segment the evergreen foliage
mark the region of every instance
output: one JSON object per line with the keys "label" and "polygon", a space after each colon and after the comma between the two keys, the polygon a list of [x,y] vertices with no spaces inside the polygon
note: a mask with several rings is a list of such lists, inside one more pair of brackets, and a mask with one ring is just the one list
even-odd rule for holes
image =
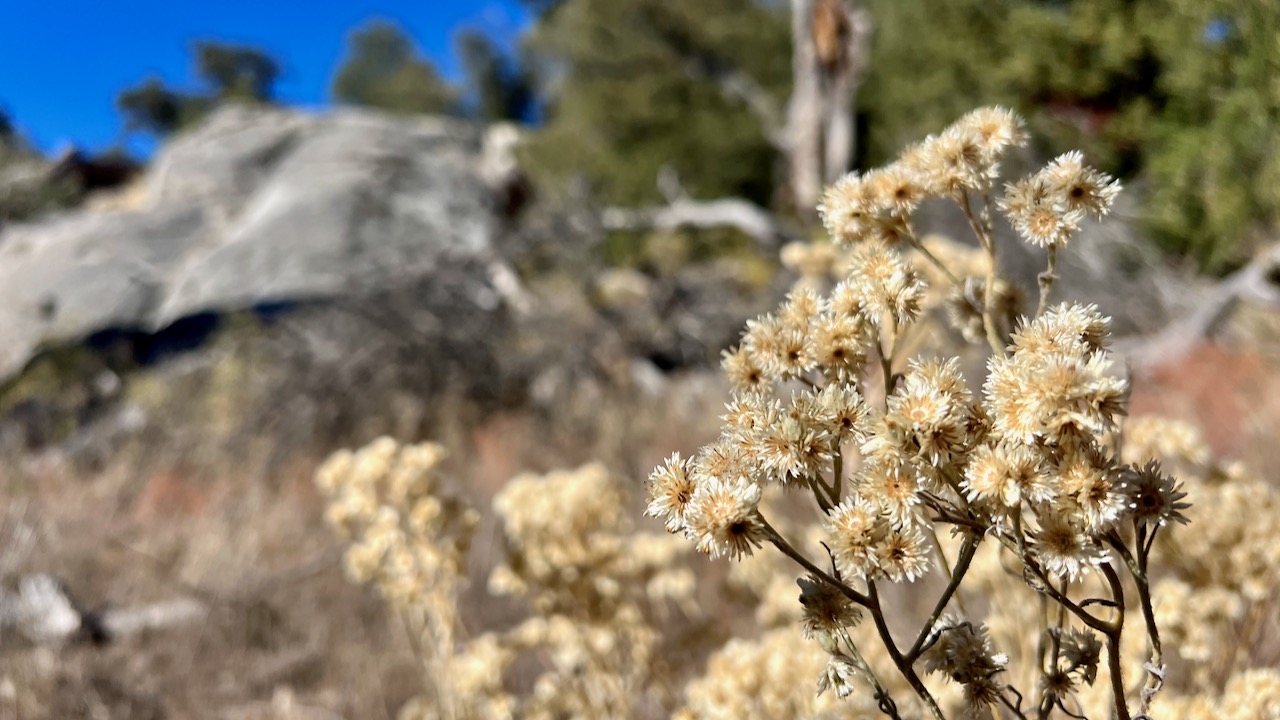
{"label": "evergreen foliage", "polygon": [[335,76],[332,89],[333,98],[341,103],[371,107],[401,113],[452,113],[458,111],[457,92],[445,82],[431,63],[420,56],[412,41],[401,28],[387,21],[376,20],[352,32],[349,38],[349,54]]}

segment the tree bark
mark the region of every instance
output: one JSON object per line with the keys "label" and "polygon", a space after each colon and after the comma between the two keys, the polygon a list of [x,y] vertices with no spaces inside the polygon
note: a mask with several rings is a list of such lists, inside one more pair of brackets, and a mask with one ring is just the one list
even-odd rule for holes
{"label": "tree bark", "polygon": [[850,168],[855,148],[854,100],[867,66],[872,21],[865,9],[847,0],[792,0],[793,88],[786,115],[785,139],[788,191],[796,210],[806,217],[814,216],[824,185],[834,182]]}

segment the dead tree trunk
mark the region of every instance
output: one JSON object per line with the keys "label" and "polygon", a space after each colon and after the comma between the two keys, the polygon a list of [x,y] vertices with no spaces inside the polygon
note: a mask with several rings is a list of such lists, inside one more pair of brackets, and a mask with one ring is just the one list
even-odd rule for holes
{"label": "dead tree trunk", "polygon": [[871,29],[869,13],[847,0],[792,0],[793,86],[786,113],[785,146],[789,196],[796,209],[803,213],[813,213],[820,198],[823,186],[833,182],[848,170],[855,148],[854,99],[866,68]]}
{"label": "dead tree trunk", "polygon": [[[855,151],[854,100],[867,66],[872,25],[868,12],[855,0],[791,0],[792,67],[793,87],[784,112],[779,112],[776,100],[752,78],[737,69],[721,67],[694,56],[685,63],[689,77],[712,80],[724,96],[741,102],[756,115],[785,168],[785,183],[779,194],[784,203],[805,220],[814,220],[823,188],[848,171]],[[635,210],[609,208],[605,211],[607,227],[638,229],[652,227],[729,225],[738,227],[762,242],[785,239],[789,233],[777,231],[783,226],[766,211],[737,198],[698,203],[684,199],[678,203],[669,198],[670,207]]]}

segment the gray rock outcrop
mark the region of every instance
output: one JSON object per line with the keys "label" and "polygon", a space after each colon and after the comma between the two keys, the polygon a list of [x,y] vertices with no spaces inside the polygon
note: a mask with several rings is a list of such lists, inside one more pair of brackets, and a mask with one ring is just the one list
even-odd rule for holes
{"label": "gray rock outcrop", "polygon": [[486,256],[494,227],[493,197],[480,168],[482,132],[463,122],[431,118],[400,118],[357,110],[337,110],[319,116],[263,107],[231,106],[219,110],[203,125],[174,139],[159,154],[130,207],[102,212],[77,211],[0,230],[0,380],[15,374],[41,347],[75,342],[107,327],[156,331],[185,316],[281,302],[321,299],[425,276],[444,261]]}

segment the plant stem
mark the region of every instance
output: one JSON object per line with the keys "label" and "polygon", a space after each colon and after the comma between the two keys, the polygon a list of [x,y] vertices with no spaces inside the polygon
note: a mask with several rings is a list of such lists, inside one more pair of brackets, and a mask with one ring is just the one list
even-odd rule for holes
{"label": "plant stem", "polygon": [[1056,263],[1058,246],[1054,244],[1049,246],[1047,250],[1047,269],[1037,276],[1040,294],[1036,317],[1040,316],[1046,311],[1051,290],[1056,279]]}
{"label": "plant stem", "polygon": [[1108,643],[1108,671],[1110,676],[1117,720],[1131,720],[1125,696],[1126,692],[1123,680],[1121,650],[1121,640],[1125,617],[1123,589],[1120,579],[1114,568],[1107,562],[1099,566],[1111,588],[1112,598],[1116,605],[1117,617],[1110,630],[1106,632]]}
{"label": "plant stem", "polygon": [[[1163,673],[1163,660],[1162,645],[1154,612],[1147,570],[1150,550],[1154,543],[1154,537],[1159,528],[1152,528],[1150,541],[1142,547],[1137,559],[1137,572],[1133,574],[1148,636],[1152,646],[1152,655],[1148,665]],[[1163,686],[1163,677],[1148,669],[1148,677],[1142,692],[1139,711],[1144,715],[1148,712],[1151,701]]]}
{"label": "plant stem", "polygon": [[959,288],[963,285],[962,281],[931,252],[924,245],[915,235],[914,232],[909,236],[909,241],[913,248],[927,259],[937,268],[954,284]]}
{"label": "plant stem", "polygon": [[771,543],[786,555],[817,577],[828,583],[854,602],[864,607],[870,607],[870,599],[824,571],[806,558],[785,540],[768,522],[759,512],[757,516],[769,535]]}
{"label": "plant stem", "polygon": [[994,309],[994,286],[997,264],[994,242],[987,230],[974,216],[967,193],[961,193],[956,198],[981,246],[988,256],[988,263],[984,291],[983,325],[990,346],[995,355],[1002,356],[1006,354],[1006,350],[995,325]]}
{"label": "plant stem", "polygon": [[904,660],[911,665],[920,655],[939,618],[958,589],[970,566],[972,560],[981,541],[981,536],[968,535],[964,541],[949,583],[936,603],[928,620],[921,629],[915,641],[909,651],[905,654]]}
{"label": "plant stem", "polygon": [[935,720],[945,720],[943,713],[937,703],[912,666],[912,661],[907,660],[898,649],[883,614],[876,585],[873,580],[868,580],[868,598],[871,603],[866,606],[871,613],[882,641],[891,658],[909,684],[924,703]]}
{"label": "plant stem", "polygon": [[832,504],[828,497],[825,485],[820,478],[810,476],[806,478],[807,483],[814,495],[820,508],[824,514],[828,514],[832,509]]}
{"label": "plant stem", "polygon": [[833,463],[833,499],[836,504],[840,504],[842,497],[843,471],[843,450],[840,442],[837,439]]}
{"label": "plant stem", "polygon": [[881,684],[870,665],[862,655],[846,630],[841,627],[840,632],[850,650],[853,657],[865,674],[875,690],[880,710],[895,720],[902,720],[890,693]]}

